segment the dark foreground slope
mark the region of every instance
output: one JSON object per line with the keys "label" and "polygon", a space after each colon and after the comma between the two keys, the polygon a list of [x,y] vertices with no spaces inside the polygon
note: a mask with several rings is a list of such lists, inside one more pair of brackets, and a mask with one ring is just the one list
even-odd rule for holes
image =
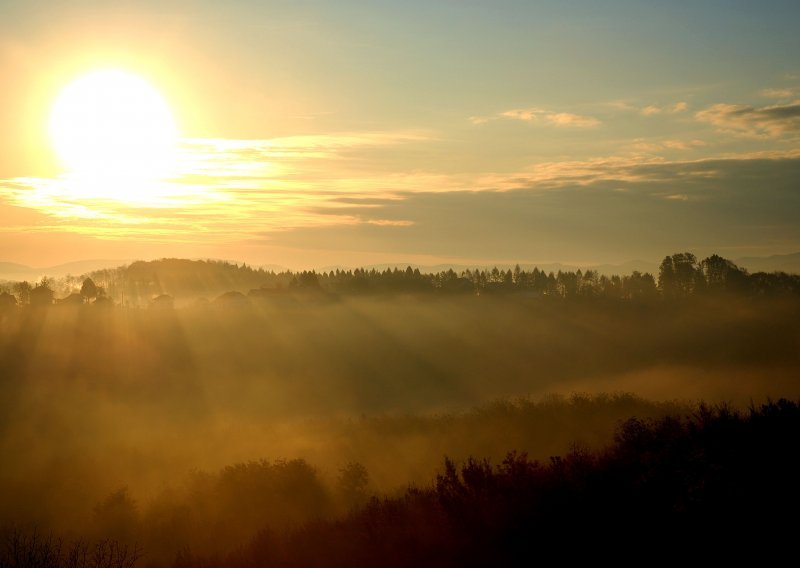
{"label": "dark foreground slope", "polygon": [[[473,457],[458,465],[448,459],[433,481],[422,487],[412,487],[395,496],[379,497],[354,505],[347,514],[319,514],[317,518],[281,528],[266,526],[241,547],[224,529],[208,532],[204,545],[229,552],[199,553],[172,537],[172,554],[156,553],[152,534],[174,530],[185,512],[202,513],[190,519],[189,527],[220,527],[220,508],[162,507],[144,517],[140,535],[150,533],[151,547],[111,540],[90,546],[74,540],[61,545],[56,538],[8,531],[0,553],[0,567],[97,567],[170,566],[177,568],[298,566],[470,566],[531,565],[544,558],[608,557],[653,562],[669,557],[721,558],[757,552],[764,559],[790,546],[797,527],[797,512],[800,501],[800,405],[782,398],[740,414],[726,406],[697,406],[691,414],[648,419],[631,418],[620,425],[613,443],[599,451],[577,449],[543,463],[512,451],[497,465]],[[193,494],[199,503],[216,489],[239,498],[239,513],[243,518],[259,508],[291,515],[292,503],[325,502],[314,470],[300,460],[275,464],[251,463],[226,468],[217,480]],[[73,550],[89,551],[82,564],[69,559]],[[104,551],[104,557],[91,556],[94,550]]]}
{"label": "dark foreground slope", "polygon": [[[726,294],[642,301],[515,295],[398,295],[345,297],[309,292],[288,293],[175,308],[158,305],[143,310],[98,303],[9,306],[0,318],[0,523],[33,526],[71,538],[112,539],[144,547],[148,564],[170,565],[179,549],[221,561],[267,526],[272,531],[262,547],[281,560],[314,548],[301,538],[317,538],[323,551],[336,531],[355,535],[368,552],[385,533],[390,552],[393,538],[381,522],[403,527],[403,517],[411,514],[408,540],[429,539],[446,560],[477,538],[450,522],[467,516],[446,508],[435,489],[424,489],[368,509],[345,521],[342,514],[370,494],[395,496],[410,483],[425,488],[445,454],[462,463],[471,455],[498,461],[511,449],[546,462],[550,455],[567,455],[570,441],[583,441],[593,476],[580,481],[627,514],[641,517],[600,473],[608,458],[594,453],[610,442],[617,421],[632,416],[655,419],[691,414],[682,400],[728,401],[743,409],[751,401],[800,397],[800,302],[794,297],[742,297]],[[343,469],[357,475],[356,461],[367,469],[369,483],[355,499],[342,499],[338,478]],[[591,393],[622,391],[677,403],[655,404],[637,397],[592,398]],[[535,479],[558,479],[554,466],[521,466]],[[593,502],[582,493],[550,493],[557,504]],[[543,394],[590,392],[567,403],[547,402]],[[498,535],[491,551],[532,539],[524,530],[518,540]],[[501,516],[495,525],[500,535],[517,534]],[[505,501],[490,493],[485,501],[502,512]],[[360,522],[377,527],[374,533],[353,532]],[[411,530],[426,523],[435,529],[421,536]],[[713,483],[716,464],[697,486]],[[762,497],[743,489],[739,492],[759,504]],[[551,523],[529,521],[544,534]],[[489,538],[493,531],[478,524],[477,532]],[[688,465],[670,477],[686,478]],[[512,502],[526,503],[525,497],[511,493]],[[767,471],[780,472],[778,465],[767,463]]]}
{"label": "dark foreground slope", "polygon": [[430,487],[408,489],[401,497],[375,499],[343,519],[313,522],[288,533],[262,532],[247,546],[224,558],[200,559],[185,550],[173,564],[177,568],[216,566],[398,566],[533,565],[545,555],[625,557],[640,550],[652,560],[691,552],[721,556],[757,551],[766,556],[775,547],[788,547],[793,540],[784,538],[795,533],[800,495],[800,410],[795,402],[782,400],[739,414],[726,407],[699,407],[693,415],[646,421],[632,419],[621,425],[613,445],[598,453],[577,450],[543,464],[512,452],[498,465],[472,458],[459,466],[448,460]]}

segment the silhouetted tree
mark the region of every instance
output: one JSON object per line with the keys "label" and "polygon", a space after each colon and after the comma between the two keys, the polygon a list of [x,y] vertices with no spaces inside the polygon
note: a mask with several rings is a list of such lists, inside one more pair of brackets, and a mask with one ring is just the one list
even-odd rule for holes
{"label": "silhouetted tree", "polygon": [[760,272],[752,275],[748,278],[752,291],[759,295],[766,296],[800,295],[800,275],[794,274],[788,274],[784,272],[766,273]]}
{"label": "silhouetted tree", "polygon": [[14,284],[13,291],[15,292],[20,304],[24,305],[29,303],[30,299],[30,292],[32,291],[32,287],[30,283],[26,281],[22,281]]}
{"label": "silhouetted tree", "polygon": [[[297,565],[310,566],[439,566],[532,565],[541,552],[530,545],[537,540],[558,547],[592,544],[584,553],[618,560],[627,554],[617,545],[621,536],[664,553],[713,553],[715,557],[729,549],[738,555],[745,545],[758,554],[777,541],[791,544],[793,524],[785,515],[800,506],[798,434],[800,430],[800,408],[797,403],[783,399],[740,414],[723,405],[714,408],[701,404],[691,416],[677,415],[648,420],[633,418],[620,425],[614,443],[600,452],[577,449],[541,464],[522,453],[511,452],[495,467],[489,460],[469,458],[460,466],[448,458],[431,488],[411,488],[399,497],[372,500],[343,518],[313,522],[281,536],[271,532],[259,533],[245,550],[216,561],[184,557],[180,567]],[[733,536],[741,546],[729,548]],[[633,553],[641,560],[638,546]]]}
{"label": "silhouetted tree", "polygon": [[659,266],[658,288],[663,297],[671,299],[677,297],[677,280],[673,260],[671,256],[666,256]]}
{"label": "silhouetted tree", "polygon": [[591,298],[599,296],[601,291],[600,286],[600,280],[597,271],[587,270],[582,276],[578,284],[580,295]]}
{"label": "silhouetted tree", "polygon": [[290,285],[291,287],[303,290],[310,290],[317,291],[321,289],[319,278],[315,271],[302,271],[295,276]]}
{"label": "silhouetted tree", "polygon": [[692,253],[685,252],[666,257],[662,262],[659,269],[659,288],[665,298],[671,299],[690,296],[704,287],[705,280],[696,258]]}
{"label": "silhouetted tree", "polygon": [[657,291],[655,281],[652,275],[648,273],[643,274],[638,271],[634,271],[630,276],[623,277],[622,284],[623,296],[628,299],[645,300],[656,297]]}
{"label": "silhouetted tree", "polygon": [[81,287],[80,294],[87,302],[97,297],[98,295],[98,288],[95,283],[91,278],[87,277],[83,282]]}
{"label": "silhouetted tree", "polygon": [[364,465],[358,462],[349,462],[339,470],[337,481],[338,490],[346,503],[351,506],[357,506],[361,505],[366,501],[367,495],[366,490],[369,483],[369,477],[367,469]]}
{"label": "silhouetted tree", "polygon": [[130,495],[127,487],[123,487],[110,494],[94,507],[94,513],[95,529],[101,538],[109,538],[124,542],[132,542],[135,538],[138,531],[139,517],[136,503]]}
{"label": "silhouetted tree", "polygon": [[749,281],[747,272],[739,267],[731,261],[714,254],[701,262],[700,267],[702,271],[709,291],[718,292],[745,292],[749,287]]}
{"label": "silhouetted tree", "polygon": [[579,279],[583,276],[580,270],[576,273],[563,271],[559,270],[556,276],[556,281],[558,293],[565,298],[572,298],[578,293],[578,285]]}
{"label": "silhouetted tree", "polygon": [[0,537],[0,567],[5,568],[133,568],[144,553],[137,545],[132,546],[111,539],[102,539],[92,544],[82,539],[68,540],[49,534],[44,534],[35,529],[27,532],[15,528]]}

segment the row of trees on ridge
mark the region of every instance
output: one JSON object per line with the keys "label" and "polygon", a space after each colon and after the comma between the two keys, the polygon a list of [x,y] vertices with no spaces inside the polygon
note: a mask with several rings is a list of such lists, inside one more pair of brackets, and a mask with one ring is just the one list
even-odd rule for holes
{"label": "row of trees on ridge", "polygon": [[[252,298],[290,292],[321,292],[335,294],[427,293],[476,295],[521,293],[558,298],[601,298],[625,300],[677,299],[704,294],[726,293],[741,295],[768,296],[800,294],[800,275],[779,272],[751,274],[731,261],[715,254],[700,261],[693,253],[684,252],[666,256],[660,265],[657,279],[651,273],[635,271],[628,275],[604,275],[595,270],[546,272],[537,268],[525,270],[518,265],[513,269],[467,269],[458,273],[452,269],[427,274],[411,267],[380,270],[359,268],[352,270],[276,272],[223,262],[170,259],[148,262],[138,262],[117,269],[98,271],[83,278],[79,292],[76,284],[81,281],[73,277],[61,282],[45,277],[35,286],[26,281],[0,286],[0,311],[16,305],[48,305],[55,303],[77,304],[90,303],[141,305],[163,296],[189,298],[233,292],[241,297],[247,290]],[[55,300],[57,287],[66,294]]]}

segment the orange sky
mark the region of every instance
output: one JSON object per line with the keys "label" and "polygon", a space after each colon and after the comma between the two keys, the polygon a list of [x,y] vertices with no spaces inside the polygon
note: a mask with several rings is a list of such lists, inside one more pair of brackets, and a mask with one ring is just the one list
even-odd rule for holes
{"label": "orange sky", "polygon": [[[758,11],[744,3],[704,3],[703,7],[613,2],[607,5],[509,2],[466,4],[455,2],[362,5],[354,2],[279,2],[107,3],[86,1],[64,4],[10,1],[0,6],[0,125],[0,260],[39,266],[89,258],[213,257],[296,268],[381,263],[620,262],[637,258],[656,259],[679,250],[733,257],[800,251],[800,69],[791,54],[800,53],[800,11],[790,3],[773,2]],[[73,80],[103,68],[122,69],[146,80],[169,105],[180,135],[169,176],[143,180],[136,163],[99,180],[73,175],[54,153],[48,129],[56,99]],[[131,139],[136,122],[127,121],[119,140]]]}

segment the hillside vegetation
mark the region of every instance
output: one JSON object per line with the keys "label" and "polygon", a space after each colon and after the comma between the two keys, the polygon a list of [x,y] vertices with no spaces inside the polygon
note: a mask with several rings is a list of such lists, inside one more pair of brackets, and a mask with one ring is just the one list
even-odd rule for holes
{"label": "hillside vegetation", "polygon": [[[794,400],[800,400],[800,301],[790,275],[750,275],[725,262],[696,262],[681,254],[665,259],[658,281],[639,274],[637,293],[626,294],[635,278],[604,279],[581,273],[554,275],[510,271],[479,284],[405,271],[357,275],[373,287],[333,291],[333,282],[355,281],[356,275],[283,274],[284,284],[231,291],[232,280],[219,280],[223,294],[206,302],[162,293],[141,306],[113,301],[110,282],[86,277],[65,302],[48,282],[0,295],[0,527],[11,527],[8,539],[20,549],[46,551],[62,538],[64,550],[114,550],[133,563],[142,549],[153,566],[248,565],[333,561],[375,563],[380,553],[399,560],[460,563],[467,553],[486,563],[524,557],[522,534],[559,511],[597,521],[618,499],[620,515],[668,522],[702,518],[715,507],[730,512],[746,495],[756,500],[747,507],[766,506],[732,464],[760,483],[769,477],[783,484],[783,457],[757,453],[779,451],[758,436],[771,436],[785,448],[797,446]],[[206,290],[197,278],[180,278],[158,280],[184,290]],[[209,277],[220,270],[246,278],[260,273],[245,267],[208,267]],[[697,495],[703,504],[686,518],[664,511],[691,508]],[[388,285],[391,281],[421,286],[416,292]],[[652,477],[652,494],[636,484]],[[705,434],[731,426],[721,439]],[[640,461],[620,471],[619,459]],[[196,276],[196,262],[179,263]],[[31,543],[31,526],[44,538]],[[714,462],[718,442],[726,453]],[[613,518],[632,530],[627,517]]]}

